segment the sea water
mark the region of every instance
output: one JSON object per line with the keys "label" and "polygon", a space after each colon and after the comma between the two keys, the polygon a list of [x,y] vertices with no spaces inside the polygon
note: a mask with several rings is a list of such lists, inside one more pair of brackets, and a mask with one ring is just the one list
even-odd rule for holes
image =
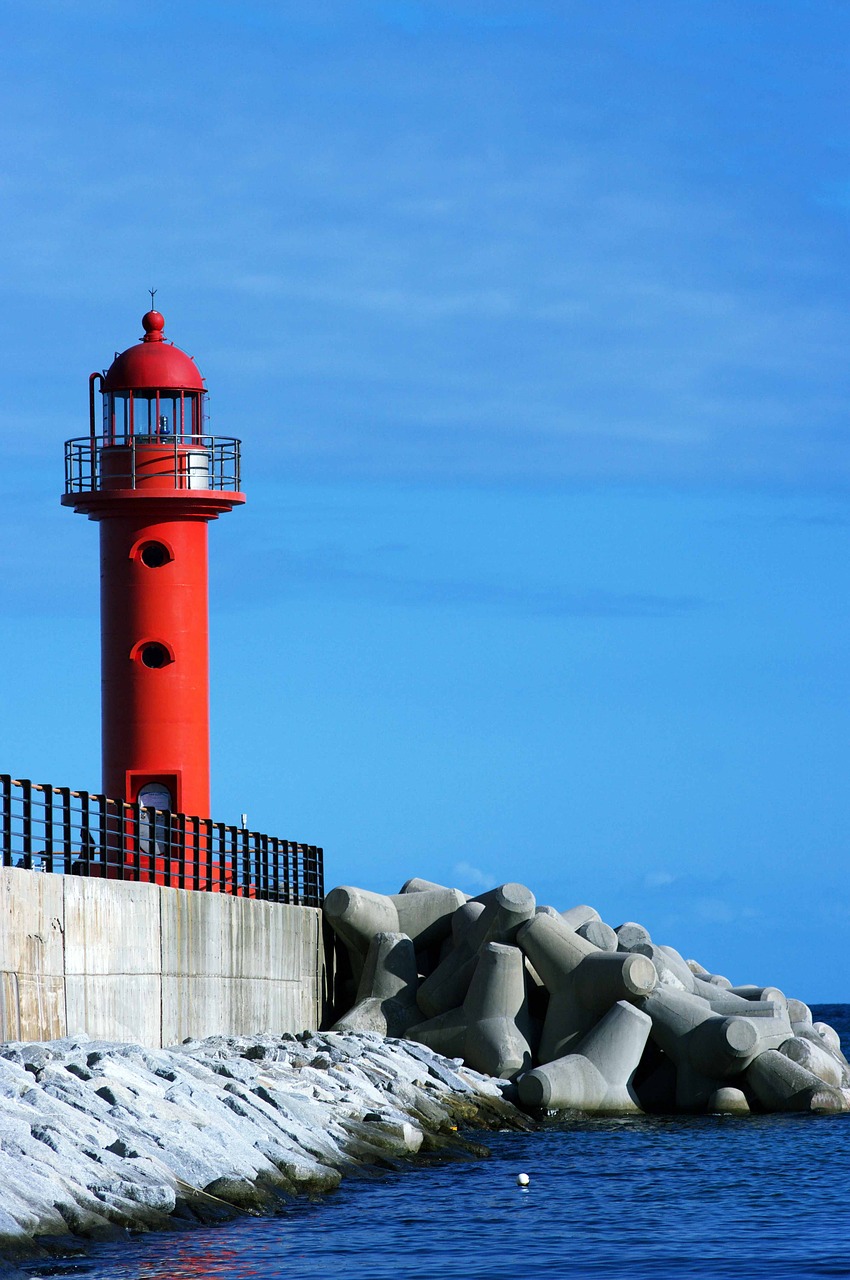
{"label": "sea water", "polygon": [[[469,1163],[414,1167],[410,1171],[344,1181],[340,1189],[317,1203],[298,1203],[274,1217],[242,1219],[224,1226],[142,1236],[91,1248],[85,1254],[26,1265],[27,1275],[80,1277],[89,1280],[278,1280],[438,1280],[442,1277],[495,1280],[597,1276],[633,1280],[692,1277],[708,1280],[744,1280],[758,1276],[800,1277],[850,1276],[850,1116],[787,1116],[593,1119],[563,1121],[533,1133],[501,1132],[484,1136],[492,1158]],[[815,1014],[840,1030],[846,1052],[850,1035],[850,1006],[815,1006]],[[516,1185],[520,1172],[529,1175],[528,1187]]]}

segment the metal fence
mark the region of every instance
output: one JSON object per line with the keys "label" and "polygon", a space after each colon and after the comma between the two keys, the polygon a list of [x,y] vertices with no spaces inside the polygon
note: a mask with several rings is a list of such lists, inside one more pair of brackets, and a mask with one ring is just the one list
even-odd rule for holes
{"label": "metal fence", "polygon": [[89,436],[65,441],[65,490],[66,494],[94,492],[112,488],[143,489],[169,487],[180,490],[188,489],[226,491],[241,491],[241,441],[235,438],[200,435],[183,437],[131,435],[120,439]]}
{"label": "metal fence", "polygon": [[3,867],[21,867],[38,871],[152,883],[185,889],[223,893],[279,903],[321,907],[323,896],[323,849],[204,819],[113,800],[102,795],[35,783],[0,773],[0,852]]}

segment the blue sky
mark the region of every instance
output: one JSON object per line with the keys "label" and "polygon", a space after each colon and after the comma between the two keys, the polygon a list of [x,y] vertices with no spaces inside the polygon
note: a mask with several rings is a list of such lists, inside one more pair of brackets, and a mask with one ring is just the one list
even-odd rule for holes
{"label": "blue sky", "polygon": [[23,777],[97,789],[100,777],[96,528],[58,506],[63,439],[86,432],[86,377],[138,337],[149,286],[156,286],[169,337],[196,357],[209,383],[213,430],[243,437],[248,506],[211,527],[214,814],[326,846],[328,879],[392,891],[414,873],[470,890],[517,878],[558,907],[590,900],[613,925],[629,918],[734,980],[775,983],[808,1000],[850,999],[843,939],[850,917],[848,850],[848,293],[850,11],[844,3],[722,0],[399,3],[8,3],[2,0],[0,270],[5,318],[0,356],[0,768]]}

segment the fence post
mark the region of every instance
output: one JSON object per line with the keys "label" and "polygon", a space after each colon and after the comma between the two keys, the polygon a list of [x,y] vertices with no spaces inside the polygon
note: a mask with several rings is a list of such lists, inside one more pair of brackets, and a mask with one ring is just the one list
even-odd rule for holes
{"label": "fence post", "polygon": [[237,830],[234,826],[222,827],[222,844],[225,848],[225,834],[228,838],[229,849],[225,857],[225,865],[228,871],[229,878],[228,882],[230,886],[227,892],[233,895],[237,895],[238,875]]}
{"label": "fence post", "polygon": [[283,901],[288,904],[291,902],[290,889],[290,883],[291,879],[290,872],[291,850],[291,844],[288,840],[282,841],[283,849],[282,865],[283,877]]}
{"label": "fence post", "polygon": [[[125,801],[116,802],[117,819],[119,828],[118,835],[118,854],[122,867],[122,879],[127,879],[128,863],[127,822],[127,805]],[[139,880],[138,858],[135,858],[131,879]]]}
{"label": "fence post", "polygon": [[104,795],[95,795],[91,798],[96,802],[98,813],[98,835],[100,858],[103,864],[103,875],[108,879],[109,873],[108,820],[108,803]]}
{"label": "fence post", "polygon": [[213,885],[213,821],[209,818],[204,819],[204,837],[206,857],[206,882],[205,886],[206,891],[211,892]]}
{"label": "fence post", "polygon": [[223,823],[212,823],[215,834],[218,853],[218,878],[219,892],[230,893],[227,876],[227,855],[225,835],[226,829]]}
{"label": "fence post", "polygon": [[193,816],[187,821],[191,822],[192,833],[191,838],[193,867],[192,888],[196,890],[200,889],[200,869],[201,865],[200,832],[201,819],[197,816]]}
{"label": "fence post", "polygon": [[[163,876],[162,883],[170,886],[175,842],[179,847],[178,820],[177,815],[169,811],[167,815],[167,838],[165,845],[163,864]],[[156,870],[157,853],[156,826],[156,811],[148,808],[149,824],[152,822],[153,837],[152,846],[155,861],[154,865]],[[155,877],[154,882],[159,883]]]}
{"label": "fence post", "polygon": [[192,865],[187,866],[187,832],[188,820],[186,814],[178,813],[176,817],[177,861],[177,878],[176,887],[185,888],[192,886]]}
{"label": "fence post", "polygon": [[294,846],[295,853],[293,871],[293,902],[297,905],[302,905],[303,846],[296,842]]}
{"label": "fence post", "polygon": [[307,851],[307,859],[305,875],[305,893],[304,904],[311,907],[320,907],[319,892],[319,861],[321,854],[319,847],[310,845]]}
{"label": "fence post", "polygon": [[271,900],[277,902],[281,901],[280,888],[280,847],[281,841],[276,837],[270,837],[270,872],[269,891]]}
{"label": "fence post", "polygon": [[[141,834],[142,806],[138,800],[131,805],[132,839],[135,850],[135,859],[137,870],[136,880],[144,879],[148,884],[153,877],[149,874],[144,878],[142,874],[142,859]],[[150,872],[153,866],[152,858],[149,853],[147,871]]]}
{"label": "fence post", "polygon": [[91,876],[92,851],[93,841],[90,830],[90,794],[85,791],[73,793],[79,797],[81,810],[80,827],[80,840],[83,865],[87,876]]}
{"label": "fence post", "polygon": [[257,896],[268,900],[269,896],[270,877],[269,870],[269,839],[266,835],[262,834],[257,837],[257,847],[258,857]]}
{"label": "fence post", "polygon": [[32,784],[30,780],[21,780],[22,800],[22,840],[23,866],[31,869],[32,861]]}
{"label": "fence post", "polygon": [[10,775],[2,774],[0,778],[0,850],[2,850],[2,860],[3,866],[12,866],[12,817],[11,794],[12,779]]}
{"label": "fence post", "polygon": [[44,829],[44,845],[43,856],[45,869],[49,872],[53,872],[54,837],[53,832],[54,810],[54,790],[52,786],[45,786],[44,791],[45,810]]}
{"label": "fence post", "polygon": [[250,881],[250,852],[249,833],[246,829],[242,829],[241,834],[242,856],[241,861],[242,865],[241,870],[241,887],[243,891],[242,896],[248,896]]}
{"label": "fence post", "polygon": [[323,847],[317,847],[317,861],[316,865],[317,875],[317,899],[314,905],[319,908],[323,906],[324,890],[324,876],[323,853]]}
{"label": "fence post", "polygon": [[71,874],[73,865],[72,858],[72,828],[71,811],[70,788],[60,787],[56,789],[60,799],[63,860],[64,874]]}

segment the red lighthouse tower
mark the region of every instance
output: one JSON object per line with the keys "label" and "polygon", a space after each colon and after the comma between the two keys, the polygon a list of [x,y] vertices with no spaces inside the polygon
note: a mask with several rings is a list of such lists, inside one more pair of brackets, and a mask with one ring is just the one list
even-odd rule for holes
{"label": "red lighthouse tower", "polygon": [[[206,818],[210,816],[208,674],[207,523],[245,501],[240,482],[240,441],[206,434],[205,387],[196,363],[185,353],[163,339],[163,315],[152,309],[143,318],[144,338],[115,358],[107,372],[90,376],[90,435],[66,442],[66,491],[61,501],[100,524],[101,583],[102,767],[105,796]],[[103,404],[102,430],[97,432],[95,405],[98,382]]]}

